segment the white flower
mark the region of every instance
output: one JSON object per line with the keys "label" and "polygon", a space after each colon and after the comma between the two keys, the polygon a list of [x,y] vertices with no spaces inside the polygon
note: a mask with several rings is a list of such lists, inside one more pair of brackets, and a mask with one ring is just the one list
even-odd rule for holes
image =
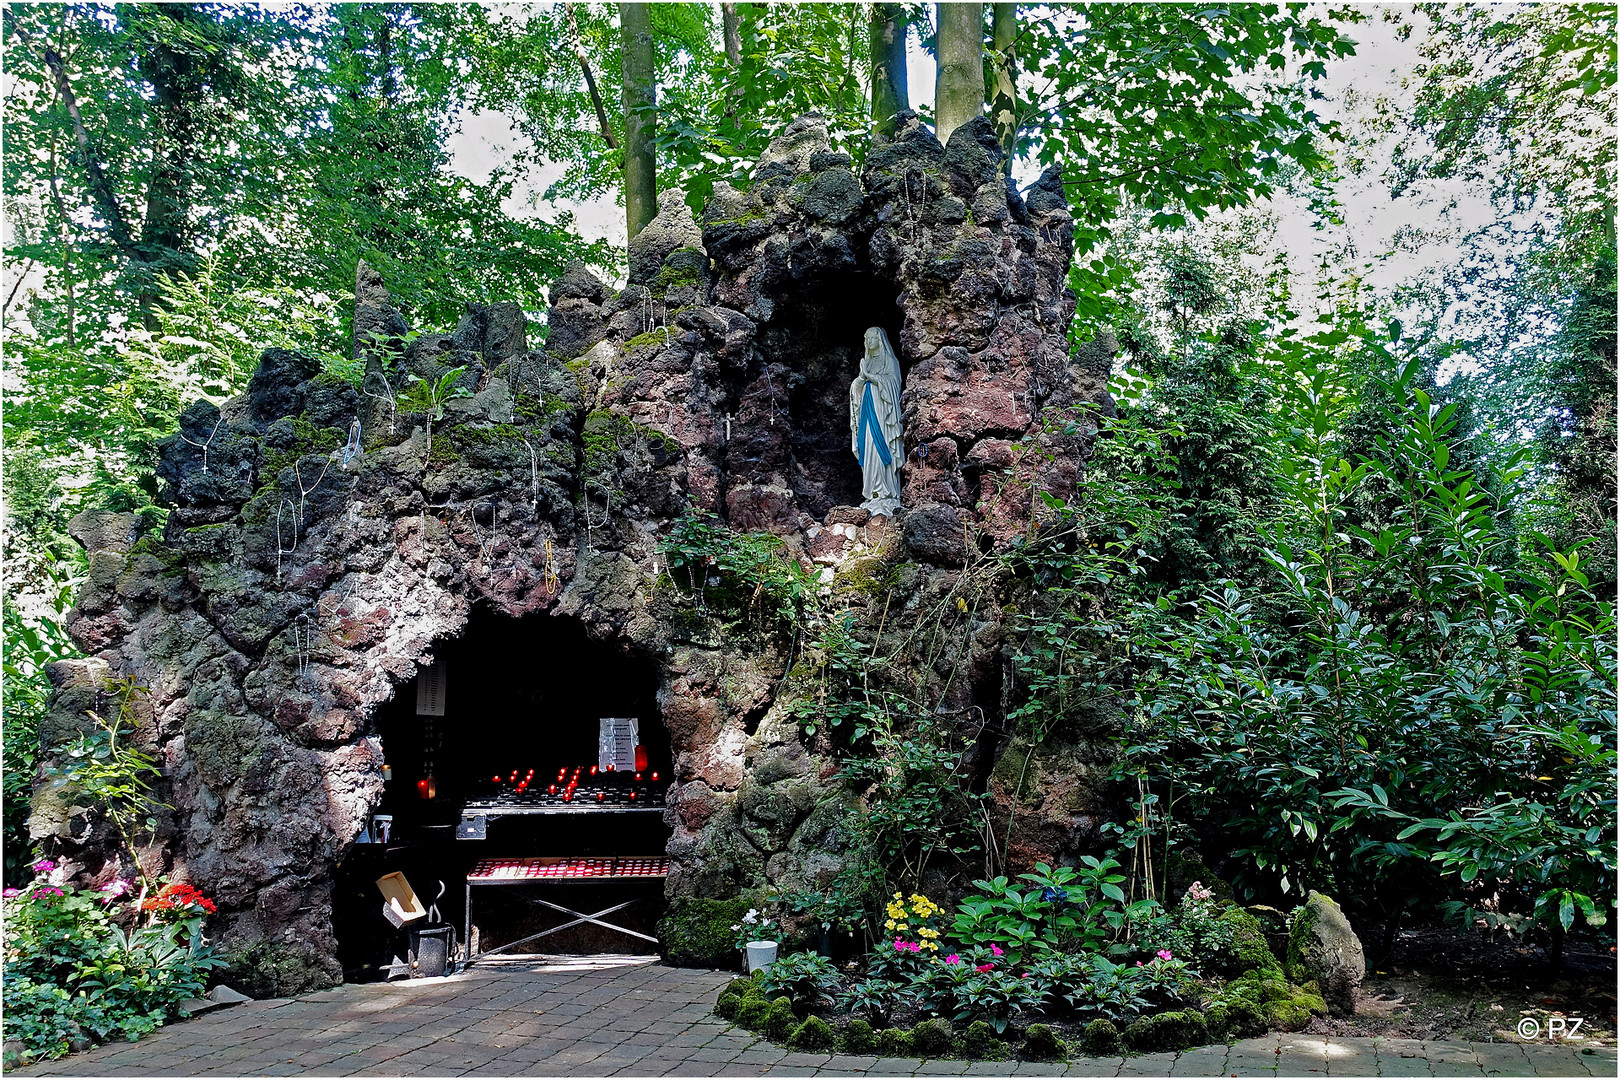
{"label": "white flower", "polygon": [[759,913],[756,909],[751,908],[743,917],[743,922],[749,924],[753,924],[757,922]]}
{"label": "white flower", "polygon": [[730,928],[734,933],[741,930],[741,924],[734,924]]}

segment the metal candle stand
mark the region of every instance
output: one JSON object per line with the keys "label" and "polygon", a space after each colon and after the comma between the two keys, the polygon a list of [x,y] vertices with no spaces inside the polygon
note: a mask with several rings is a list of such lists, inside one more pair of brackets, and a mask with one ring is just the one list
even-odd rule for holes
{"label": "metal candle stand", "polygon": [[466,957],[461,966],[463,971],[475,960],[500,953],[545,936],[579,925],[588,923],[655,944],[657,938],[601,918],[631,906],[641,898],[637,897],[589,914],[536,897],[520,896],[526,902],[574,917],[572,920],[495,948],[474,954],[471,943],[473,886],[500,886],[592,883],[605,881],[662,880],[668,877],[668,857],[647,857],[516,858],[480,860],[469,871],[466,882],[464,937]]}

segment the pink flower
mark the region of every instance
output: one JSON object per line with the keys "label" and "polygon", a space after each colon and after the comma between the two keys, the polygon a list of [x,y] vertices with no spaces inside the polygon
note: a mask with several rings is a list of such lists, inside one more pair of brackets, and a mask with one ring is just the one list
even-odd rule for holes
{"label": "pink flower", "polygon": [[999,958],[1005,953],[999,946],[992,944],[991,949],[992,955]]}
{"label": "pink flower", "polygon": [[1136,966],[1139,967],[1145,966],[1144,965],[1143,961],[1138,960],[1137,962],[1136,960]]}
{"label": "pink flower", "polygon": [[31,868],[37,873],[45,873],[55,869],[56,865],[53,861],[47,858],[42,858],[31,864]]}
{"label": "pink flower", "polygon": [[52,886],[38,886],[31,894],[31,898],[36,899],[41,899],[48,895],[53,895],[60,896],[65,895],[63,889]]}
{"label": "pink flower", "polygon": [[3,897],[7,899],[14,898],[21,895],[21,890],[17,888],[5,888],[3,892]]}
{"label": "pink flower", "polygon": [[952,953],[945,958],[945,963],[952,965],[960,964],[960,958],[958,954]]}
{"label": "pink flower", "polygon": [[975,967],[976,972],[982,973],[990,971],[994,969],[994,963],[984,963]]}
{"label": "pink flower", "polygon": [[1161,949],[1156,954],[1158,959],[1164,961],[1169,961],[1173,959],[1173,954],[1168,950]]}
{"label": "pink flower", "polygon": [[120,896],[125,894],[130,890],[131,886],[129,882],[122,879],[115,879],[108,882],[102,886],[100,891],[111,894],[113,896]]}
{"label": "pink flower", "polygon": [[906,943],[902,940],[897,938],[893,944],[894,949],[899,952],[906,951]]}

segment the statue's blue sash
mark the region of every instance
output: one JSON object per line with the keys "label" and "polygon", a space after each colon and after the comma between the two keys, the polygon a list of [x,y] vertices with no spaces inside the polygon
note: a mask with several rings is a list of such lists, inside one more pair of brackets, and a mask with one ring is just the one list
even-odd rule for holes
{"label": "statue's blue sash", "polygon": [[886,467],[892,466],[893,460],[876,413],[872,395],[873,385],[870,381],[864,385],[857,436],[858,454],[858,464],[864,468],[865,462],[865,451],[869,430],[873,435],[872,442],[881,460]]}

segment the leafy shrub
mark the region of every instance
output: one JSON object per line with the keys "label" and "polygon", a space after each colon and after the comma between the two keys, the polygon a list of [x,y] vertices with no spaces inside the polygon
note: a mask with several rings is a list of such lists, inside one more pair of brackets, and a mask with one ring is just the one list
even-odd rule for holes
{"label": "leafy shrub", "polygon": [[[66,1053],[76,1041],[98,1042],[117,1037],[135,1040],[180,1015],[179,1003],[202,994],[209,972],[223,964],[202,941],[201,925],[211,903],[188,887],[167,887],[168,898],[185,897],[186,903],[149,907],[146,921],[126,928],[115,924],[113,906],[121,902],[125,882],[94,893],[40,882],[23,890],[8,889],[5,904],[5,1038],[20,1040],[30,1055],[52,1057]],[[47,859],[34,863],[36,871],[48,874],[55,866]]]}
{"label": "leafy shrub", "polygon": [[1064,1056],[1064,1048],[1056,1030],[1047,1024],[1036,1023],[1029,1025],[1025,1032],[1025,1041],[1022,1054],[1028,1058],[1038,1060],[1053,1060]]}
{"label": "leafy shrub", "polygon": [[839,1034],[839,1048],[841,1052],[853,1055],[870,1055],[878,1050],[878,1035],[867,1021],[857,1018],[849,1022]]}
{"label": "leafy shrub", "polygon": [[1091,1015],[1115,1022],[1126,1022],[1149,1009],[1151,1005],[1136,974],[1140,969],[1112,962],[1101,956],[1076,956],[1071,959],[1057,960],[1032,969],[1031,981],[1040,983],[1053,1000],[1060,1002],[1081,1016]]}
{"label": "leafy shrub", "polygon": [[836,968],[829,959],[808,951],[789,954],[780,958],[757,974],[761,992],[769,996],[786,994],[795,1004],[808,1007],[819,1003],[830,996],[840,983]]}
{"label": "leafy shrub", "polygon": [[1080,868],[1053,867],[1041,862],[1033,871],[1020,875],[1016,886],[1005,876],[973,882],[977,892],[964,898],[958,906],[951,932],[963,944],[996,945],[1006,951],[1012,964],[1057,949],[1074,940],[1086,948],[1099,948],[1107,939],[1111,915],[1126,901],[1120,883],[1126,880],[1115,861],[1086,856]]}
{"label": "leafy shrub", "polygon": [[788,1037],[786,1044],[790,1049],[809,1052],[831,1050],[835,1043],[834,1033],[828,1024],[818,1016],[810,1016],[797,1026]]}
{"label": "leafy shrub", "polygon": [[1021,1012],[1039,1009],[1044,999],[1040,987],[1014,973],[1010,967],[993,962],[986,951],[966,960],[953,954],[916,977],[911,984],[924,1010],[961,1022],[979,1019],[987,1021],[997,1033],[1004,1032],[1013,1018]]}
{"label": "leafy shrub", "polygon": [[953,1041],[953,1030],[950,1022],[942,1018],[922,1020],[912,1028],[911,1037],[912,1054],[925,1058],[937,1058],[945,1056],[951,1049]]}
{"label": "leafy shrub", "polygon": [[907,993],[907,987],[902,984],[888,979],[874,977],[856,981],[839,1000],[839,1006],[843,1011],[868,1017],[874,1022],[883,1022],[889,1017]]}

